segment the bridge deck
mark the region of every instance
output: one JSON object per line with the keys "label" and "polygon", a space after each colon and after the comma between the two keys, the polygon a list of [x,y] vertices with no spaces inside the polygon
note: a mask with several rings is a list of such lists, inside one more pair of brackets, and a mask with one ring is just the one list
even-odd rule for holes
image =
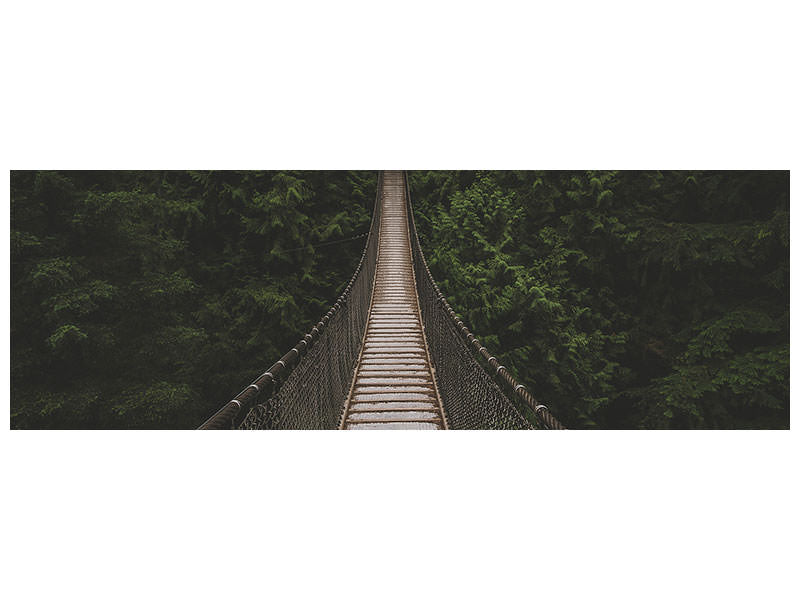
{"label": "bridge deck", "polygon": [[413,270],[402,172],[386,171],[381,194],[382,208],[376,277],[367,329],[342,423],[343,429],[442,429],[446,426],[432,371],[420,315]]}

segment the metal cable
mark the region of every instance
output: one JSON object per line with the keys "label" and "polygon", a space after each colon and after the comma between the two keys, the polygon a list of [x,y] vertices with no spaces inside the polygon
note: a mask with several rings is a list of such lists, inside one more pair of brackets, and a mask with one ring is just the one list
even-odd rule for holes
{"label": "metal cable", "polygon": [[379,178],[373,215],[366,245],[354,274],[343,292],[329,311],[291,350],[203,424],[199,429],[226,429],[238,427],[245,429],[336,429],[343,410],[366,325],[376,265],[381,208],[380,197],[382,173]]}
{"label": "metal cable", "polygon": [[[356,271],[342,294],[330,310],[298,344],[202,425],[200,429],[335,429],[340,423],[366,327],[376,269],[381,209],[382,173],[378,181],[375,205],[367,243]],[[412,249],[412,255],[423,325],[439,391],[449,427],[460,429],[530,429],[534,427],[522,414],[511,398],[516,398],[533,409],[537,425],[553,429],[565,429],[546,407],[539,403],[477,339],[456,315],[436,285],[423,255],[414,222],[408,178],[404,172],[405,190]]]}
{"label": "metal cable", "polygon": [[[404,172],[414,267],[425,333],[435,370],[439,390],[451,429],[528,429],[533,427],[509,398],[516,397],[533,409],[538,425],[551,429],[565,429],[544,404],[538,403],[531,393],[510,374],[507,368],[500,364],[459,319],[435,283],[423,254],[414,222],[408,175]],[[502,391],[502,386],[508,390],[508,395]],[[483,366],[476,358],[482,360]]]}

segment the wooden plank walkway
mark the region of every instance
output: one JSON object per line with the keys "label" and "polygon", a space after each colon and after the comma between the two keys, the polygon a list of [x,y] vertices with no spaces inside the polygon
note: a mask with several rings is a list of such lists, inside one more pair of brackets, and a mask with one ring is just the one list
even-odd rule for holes
{"label": "wooden plank walkway", "polygon": [[367,329],[342,422],[343,429],[444,429],[446,423],[436,387],[421,321],[413,269],[405,199],[404,179],[401,171],[387,171],[384,175],[380,199],[382,203],[377,271]]}

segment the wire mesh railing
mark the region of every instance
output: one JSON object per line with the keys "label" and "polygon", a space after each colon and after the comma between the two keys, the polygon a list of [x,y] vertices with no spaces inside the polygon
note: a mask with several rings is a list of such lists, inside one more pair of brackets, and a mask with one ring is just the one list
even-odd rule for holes
{"label": "wire mesh railing", "polygon": [[[298,344],[202,425],[200,429],[336,429],[340,423],[367,325],[377,262],[381,209],[382,173],[379,178],[373,215],[367,242],[356,271],[341,295],[329,311]],[[408,178],[404,172],[406,203],[409,221],[413,266],[425,335],[449,429],[530,429],[538,426],[553,429],[564,429],[563,425],[521,384],[487,350],[456,315],[432,277],[421,248],[414,221]],[[523,415],[520,406],[528,406],[534,416],[533,423]]]}
{"label": "wire mesh railing", "polygon": [[199,429],[334,429],[338,426],[352,380],[353,372],[360,350],[367,321],[376,267],[381,208],[380,198],[382,183],[382,173],[379,177],[373,215],[366,245],[354,274],[341,295],[328,312],[299,343],[202,425]]}
{"label": "wire mesh railing", "polygon": [[[552,415],[546,406],[537,402],[530,392],[511,375],[487,350],[456,315],[433,279],[421,248],[414,220],[407,172],[405,176],[406,202],[409,221],[413,262],[420,307],[425,334],[435,372],[439,394],[451,429],[530,429],[535,426],[524,417],[511,398],[529,406],[535,416],[535,425],[553,429],[564,429],[563,425]],[[502,390],[504,386],[508,391],[508,395]]]}

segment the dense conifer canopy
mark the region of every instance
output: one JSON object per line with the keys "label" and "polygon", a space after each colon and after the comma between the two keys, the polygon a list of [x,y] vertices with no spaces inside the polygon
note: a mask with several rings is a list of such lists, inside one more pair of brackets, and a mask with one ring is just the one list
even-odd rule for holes
{"label": "dense conifer canopy", "polygon": [[[788,172],[502,172],[432,171],[411,173],[416,222],[431,269],[453,306],[478,336],[570,428],[788,428],[789,329]],[[340,293],[358,261],[370,219],[377,178],[373,172],[13,172],[11,178],[12,428],[193,428],[298,341]]]}
{"label": "dense conifer canopy", "polygon": [[483,341],[569,428],[788,428],[789,376],[789,185],[788,172],[657,172],[653,171],[447,172],[415,172],[412,183],[417,225],[431,269],[453,306]]}

